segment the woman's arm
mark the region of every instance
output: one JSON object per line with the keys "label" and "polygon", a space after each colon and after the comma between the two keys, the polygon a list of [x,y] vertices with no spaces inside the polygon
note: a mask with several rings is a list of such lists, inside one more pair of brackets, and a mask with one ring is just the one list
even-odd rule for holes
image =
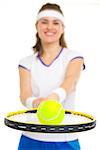
{"label": "woman's arm", "polygon": [[31,76],[30,71],[27,70],[21,67],[19,67],[19,71],[20,85],[20,97],[22,104],[26,105],[25,104],[25,101],[27,98],[32,96],[31,80]]}
{"label": "woman's arm", "polygon": [[69,93],[73,91],[76,87],[76,85],[79,79],[82,67],[83,63],[83,59],[81,59],[77,58],[77,59],[72,60],[69,64],[66,71],[65,78],[62,84],[61,83],[61,87],[65,89],[67,93]]}
{"label": "woman's arm", "polygon": [[[83,59],[81,58],[76,58],[78,59],[74,59],[71,61],[66,69],[65,77],[64,80],[60,86],[62,88],[66,91],[66,94],[68,94],[72,92],[74,89],[75,91],[76,85],[80,76],[81,69],[83,64]],[[53,93],[46,98],[49,99],[54,99],[59,100],[59,95],[53,92],[51,92]]]}
{"label": "woman's arm", "polygon": [[[20,83],[20,97],[22,104],[26,106],[26,100],[31,97],[32,98],[33,98],[32,94],[31,79],[31,74],[29,70],[28,72],[28,70],[21,67],[19,67],[19,71]],[[40,103],[41,102],[46,99],[39,97],[41,98],[36,97],[36,99],[33,99],[32,105],[33,107],[37,107]]]}

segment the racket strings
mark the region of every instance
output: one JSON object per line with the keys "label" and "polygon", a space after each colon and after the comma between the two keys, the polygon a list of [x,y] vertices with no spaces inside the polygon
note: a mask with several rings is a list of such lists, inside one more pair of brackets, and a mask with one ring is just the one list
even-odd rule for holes
{"label": "racket strings", "polygon": [[[27,113],[17,114],[9,117],[9,119],[14,121],[26,123],[27,122],[28,123],[41,124],[38,119],[36,113],[29,113],[31,112]],[[80,114],[76,115],[78,114],[66,114],[64,118],[64,119],[61,124],[63,125],[64,124],[76,124],[89,123],[91,120],[92,122],[92,119],[81,115]]]}

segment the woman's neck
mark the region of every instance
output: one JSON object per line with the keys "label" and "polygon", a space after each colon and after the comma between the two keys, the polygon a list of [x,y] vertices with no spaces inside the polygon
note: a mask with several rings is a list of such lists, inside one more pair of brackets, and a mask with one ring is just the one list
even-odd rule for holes
{"label": "woman's neck", "polygon": [[61,45],[60,47],[59,43],[54,44],[56,43],[52,44],[42,44],[43,51],[43,55],[42,56],[52,57],[57,55],[60,51],[61,49]]}

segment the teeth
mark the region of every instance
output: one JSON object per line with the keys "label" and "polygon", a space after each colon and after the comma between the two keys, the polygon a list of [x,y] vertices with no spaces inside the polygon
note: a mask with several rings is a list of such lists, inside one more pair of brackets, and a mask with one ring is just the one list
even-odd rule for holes
{"label": "teeth", "polygon": [[47,31],[46,35],[54,35],[54,33],[48,32]]}

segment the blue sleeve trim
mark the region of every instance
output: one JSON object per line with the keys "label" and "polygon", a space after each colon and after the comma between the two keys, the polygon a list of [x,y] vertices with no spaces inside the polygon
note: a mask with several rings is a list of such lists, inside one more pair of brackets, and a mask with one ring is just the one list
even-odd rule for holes
{"label": "blue sleeve trim", "polygon": [[29,71],[31,71],[29,69],[21,65],[18,65],[18,67],[20,67]]}
{"label": "blue sleeve trim", "polygon": [[73,58],[72,57],[71,61],[78,58],[83,59],[85,59],[81,56],[78,56]]}

